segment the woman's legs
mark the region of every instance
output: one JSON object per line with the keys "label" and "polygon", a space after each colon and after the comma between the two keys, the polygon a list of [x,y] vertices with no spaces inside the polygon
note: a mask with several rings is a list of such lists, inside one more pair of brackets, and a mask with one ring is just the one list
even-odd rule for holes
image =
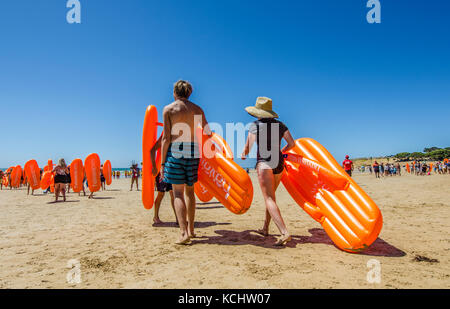
{"label": "woman's legs", "polygon": [[55,202],[57,202],[59,197],[60,185],[61,184],[57,183],[54,185],[55,197]]}
{"label": "woman's legs", "polygon": [[131,179],[131,184],[130,191],[132,191],[133,186],[134,182],[134,178]]}
{"label": "woman's legs", "polygon": [[[268,236],[269,234],[269,228],[271,220],[271,217],[269,212],[267,208],[266,208],[264,225],[262,229],[258,231],[261,234],[265,236]],[[275,193],[280,183],[282,177],[282,173],[275,175],[274,176],[274,191]],[[274,193],[274,200],[276,204],[276,196]]]}
{"label": "woman's legs", "polygon": [[268,225],[268,214],[276,225],[282,235],[278,242],[275,244],[280,245],[285,243],[285,242],[290,240],[290,236],[288,232],[285,224],[282,217],[279,209],[276,203],[275,193],[275,189],[278,185],[281,178],[281,174],[275,176],[272,171],[273,170],[259,167],[258,170],[258,178],[266,206],[266,222]]}

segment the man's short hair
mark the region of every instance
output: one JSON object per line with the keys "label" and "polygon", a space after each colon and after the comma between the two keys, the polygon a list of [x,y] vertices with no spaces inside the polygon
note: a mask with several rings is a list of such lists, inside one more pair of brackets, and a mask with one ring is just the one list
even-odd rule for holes
{"label": "man's short hair", "polygon": [[174,92],[177,97],[182,98],[188,99],[192,93],[193,91],[192,85],[188,82],[183,80],[178,80],[174,85]]}

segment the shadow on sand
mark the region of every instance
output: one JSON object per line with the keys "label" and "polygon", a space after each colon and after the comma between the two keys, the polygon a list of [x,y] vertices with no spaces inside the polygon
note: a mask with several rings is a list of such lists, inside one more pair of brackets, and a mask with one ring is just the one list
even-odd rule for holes
{"label": "shadow on sand", "polygon": [[105,200],[116,199],[113,197],[98,197],[94,196],[90,199],[99,200]]}
{"label": "shadow on sand", "polygon": [[68,203],[77,203],[81,201],[79,200],[70,200],[62,201],[64,200],[59,200],[57,201],[52,201],[47,203],[47,204]]}
{"label": "shadow on sand", "polygon": [[[195,222],[194,224],[194,228],[207,228],[212,226],[229,225],[232,223],[226,223],[208,222]],[[174,222],[164,222],[160,224],[152,224],[153,227],[180,227]]]}
{"label": "shadow on sand", "polygon": [[[283,247],[273,246],[277,239],[276,235],[270,235],[266,237],[258,234],[256,230],[247,230],[242,232],[225,230],[216,230],[215,233],[221,236],[202,237],[194,240],[193,239],[192,244],[209,244],[232,245],[251,245],[268,248],[277,249],[282,249]],[[334,244],[323,229],[317,228],[309,229],[310,236],[304,236],[292,235],[292,240],[285,247],[289,248],[294,248],[302,244],[325,244],[334,246]],[[360,255],[393,257],[401,257],[406,255],[406,253],[399,249],[389,244],[381,239],[377,239],[367,250],[361,253]]]}

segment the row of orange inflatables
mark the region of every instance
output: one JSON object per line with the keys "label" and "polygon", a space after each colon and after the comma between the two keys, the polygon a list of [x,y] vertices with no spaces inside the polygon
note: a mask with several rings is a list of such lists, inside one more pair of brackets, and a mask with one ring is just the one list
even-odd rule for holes
{"label": "row of orange inflatables", "polygon": [[[338,248],[350,252],[359,252],[369,246],[377,239],[382,227],[382,216],[380,210],[370,197],[361,189],[343,169],[325,148],[317,142],[309,138],[297,139],[294,149],[285,154],[285,167],[282,182],[289,193],[302,209],[321,225]],[[197,140],[202,153],[198,173],[198,181],[195,185],[195,191],[198,198],[203,202],[207,202],[215,198],[234,214],[245,214],[249,209],[253,200],[253,186],[250,177],[245,170],[234,161],[233,154],[229,146],[223,138],[214,133],[210,136],[204,135],[200,127],[197,132]],[[159,125],[156,106],[148,106],[145,116],[143,131],[143,158],[142,201],[145,208],[149,209],[153,208],[155,179],[152,175],[152,165],[150,157],[150,151],[157,141],[157,130]],[[160,169],[160,152],[157,157],[157,169]]]}
{"label": "row of orange inflatables", "polygon": [[[71,162],[70,167],[71,188],[77,193],[83,191],[83,181],[86,178],[90,192],[95,192],[99,191],[101,187],[101,171],[105,179],[106,184],[109,185],[112,183],[112,168],[110,160],[105,161],[102,168],[98,154],[94,153],[86,157],[83,166],[83,161],[80,159],[76,159]],[[50,187],[52,193],[54,190],[54,179],[55,173],[53,172],[54,166],[52,160],[48,160],[48,164],[44,167],[42,175],[37,160],[30,160],[25,163],[23,170],[20,165],[8,168],[2,181],[4,186],[8,186],[16,188],[19,187],[23,178],[23,183],[27,182],[33,190],[40,189],[45,190]]]}

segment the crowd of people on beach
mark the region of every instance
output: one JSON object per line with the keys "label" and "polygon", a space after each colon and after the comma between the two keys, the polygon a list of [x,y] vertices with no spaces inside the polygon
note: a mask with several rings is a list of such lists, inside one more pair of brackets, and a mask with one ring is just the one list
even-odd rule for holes
{"label": "crowd of people on beach", "polygon": [[[56,166],[51,171],[53,174],[53,183],[43,190],[43,194],[55,193],[55,202],[58,202],[61,194],[64,202],[66,201],[66,193],[70,193],[72,180],[70,173],[70,165],[66,164],[65,160],[61,158]],[[17,189],[12,186],[11,175],[13,170],[9,169],[4,172],[0,170],[0,189],[1,191],[5,187],[9,188],[10,190]],[[35,190],[31,188],[24,171],[21,176],[19,188],[27,186],[27,195],[30,195],[30,189],[33,196]],[[106,180],[102,172],[103,165],[101,165],[100,172],[101,191],[106,190]],[[82,185],[82,191],[84,196],[86,196],[86,192],[88,188],[88,183],[85,173],[84,175]],[[40,178],[42,178],[45,169],[40,168]],[[90,192],[88,198],[90,199],[94,197],[94,192]],[[81,195],[80,191],[77,195]],[[3,184],[9,184],[6,186]]]}
{"label": "crowd of people on beach", "polygon": [[399,162],[395,163],[379,163],[376,161],[371,165],[361,165],[358,170],[362,173],[368,172],[371,174],[375,174],[375,177],[378,178],[394,176],[402,176],[402,171],[410,174],[419,176],[432,175],[433,170],[435,174],[450,174],[450,163],[448,159],[444,161],[432,162],[419,162],[421,161],[407,163],[405,164]]}

